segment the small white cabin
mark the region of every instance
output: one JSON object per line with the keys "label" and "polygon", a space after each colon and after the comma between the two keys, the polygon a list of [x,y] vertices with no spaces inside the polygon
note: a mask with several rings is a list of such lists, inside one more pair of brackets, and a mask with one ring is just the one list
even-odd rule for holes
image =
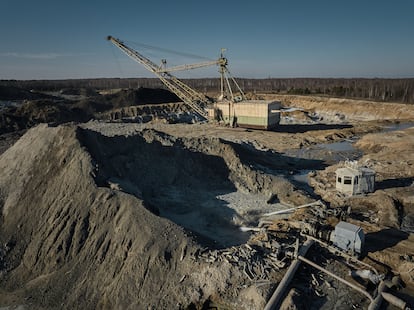
{"label": "small white cabin", "polygon": [[344,167],[336,170],[336,189],[341,192],[349,196],[374,192],[375,182],[375,171],[371,169],[364,167],[359,167],[356,162],[346,162]]}

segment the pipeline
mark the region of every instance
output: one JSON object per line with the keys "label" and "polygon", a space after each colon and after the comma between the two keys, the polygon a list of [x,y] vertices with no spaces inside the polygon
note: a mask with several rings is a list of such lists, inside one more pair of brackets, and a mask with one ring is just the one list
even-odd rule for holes
{"label": "pipeline", "polygon": [[[295,274],[301,263],[301,262],[298,258],[293,261],[273,294],[266,305],[264,310],[270,310],[277,309],[278,304],[279,305],[290,282],[293,278]],[[309,239],[305,241],[305,242],[299,250],[298,253],[301,256],[305,256],[307,252],[315,241]]]}
{"label": "pipeline", "polygon": [[317,201],[299,206],[290,208],[288,209],[281,210],[268,213],[263,214],[264,217],[273,216],[271,215],[276,215],[293,212],[294,211],[298,209],[314,206],[319,205],[321,205],[323,203],[319,200]]}
{"label": "pipeline", "polygon": [[343,283],[356,290],[364,295],[372,302],[374,301],[373,297],[365,290],[362,288],[338,276],[329,271],[304,257],[298,255],[298,259],[323,272]]}
{"label": "pipeline", "polygon": [[308,238],[307,240],[299,250],[297,257],[292,263],[270,299],[263,310],[274,310],[280,303],[285,291],[300,265],[301,261],[332,277],[359,292],[368,298],[370,302],[367,310],[378,310],[381,306],[383,299],[401,309],[408,309],[406,302],[391,294],[385,292],[386,288],[386,281],[381,281],[378,287],[375,299],[364,289],[336,275],[304,257],[309,249],[315,241],[331,250],[349,259],[355,260],[362,265],[364,265],[372,270],[378,275],[378,273],[376,269],[370,265],[365,263],[346,253],[345,253],[314,237],[302,234]]}
{"label": "pipeline", "polygon": [[383,301],[384,300],[400,309],[407,310],[411,309],[407,306],[407,302],[395,296],[390,293],[386,292],[387,287],[389,287],[389,283],[388,285],[387,280],[385,281],[381,281],[378,287],[377,291],[377,295],[373,302],[369,305],[368,310],[376,310],[380,309]]}
{"label": "pipeline", "polygon": [[383,299],[382,293],[385,291],[386,287],[386,285],[384,281],[381,281],[378,287],[377,294],[376,298],[371,302],[368,308],[368,310],[376,310],[380,309]]}
{"label": "pipeline", "polygon": [[313,240],[317,242],[321,245],[327,248],[330,252],[334,254],[338,254],[343,257],[350,260],[351,261],[353,261],[370,269],[377,275],[379,275],[378,271],[372,266],[345,252],[337,248],[332,246],[327,243],[312,236],[305,234],[301,233],[301,236],[303,236],[309,239]]}
{"label": "pipeline", "polygon": [[403,300],[391,294],[386,292],[382,292],[381,294],[384,300],[385,300],[391,304],[392,304],[400,309],[407,309],[407,303]]}
{"label": "pipeline", "polygon": [[[373,299],[371,295],[363,289],[333,274],[312,262],[303,257],[297,257],[307,263],[316,268],[321,271],[325,272],[338,280],[346,284],[360,292],[370,299],[370,303],[367,310],[378,310],[381,306],[383,300],[385,300],[392,304],[401,309],[407,309],[407,303],[399,298],[389,293],[385,292],[387,284],[387,281],[381,281],[378,287],[377,292],[375,299]],[[304,236],[315,241],[324,246],[329,250],[334,253],[336,253],[346,258],[354,261],[369,268],[379,275],[376,269],[370,265],[340,250],[335,248],[324,242],[314,237],[303,234],[300,235]]]}

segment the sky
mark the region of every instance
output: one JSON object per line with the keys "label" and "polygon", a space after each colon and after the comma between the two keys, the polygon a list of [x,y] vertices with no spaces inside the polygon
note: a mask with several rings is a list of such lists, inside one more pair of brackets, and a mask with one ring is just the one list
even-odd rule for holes
{"label": "sky", "polygon": [[[0,0],[0,79],[42,79],[155,77],[140,64],[130,59],[105,38],[110,34],[158,64],[165,58],[168,65],[190,64],[217,59],[221,48],[225,48],[232,76],[247,78],[332,77],[403,78],[414,78],[414,0],[341,0],[295,0],[217,1],[178,0],[174,1],[148,0],[115,1],[67,0]],[[217,67],[200,69],[176,73],[180,77],[218,77]]]}

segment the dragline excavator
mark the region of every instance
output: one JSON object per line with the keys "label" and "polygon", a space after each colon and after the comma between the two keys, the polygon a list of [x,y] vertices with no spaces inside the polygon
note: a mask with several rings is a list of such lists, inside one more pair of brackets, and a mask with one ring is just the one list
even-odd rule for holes
{"label": "dragline excavator", "polygon": [[[222,49],[220,57],[216,60],[193,64],[187,64],[171,67],[166,67],[166,60],[162,60],[162,65],[157,65],[149,59],[126,45],[118,39],[108,35],[107,39],[131,58],[144,66],[148,70],[157,76],[164,84],[168,89],[174,93],[197,114],[203,119],[207,120],[208,114],[205,108],[213,102],[203,94],[195,90],[170,73],[170,72],[187,70],[205,67],[215,65],[219,66],[219,70],[221,79],[219,100],[228,100],[231,102],[238,102],[245,99],[245,95],[235,80],[231,75],[227,67],[228,63],[227,59],[223,55],[224,48]],[[236,87],[239,95],[235,95],[231,88],[231,81]]]}

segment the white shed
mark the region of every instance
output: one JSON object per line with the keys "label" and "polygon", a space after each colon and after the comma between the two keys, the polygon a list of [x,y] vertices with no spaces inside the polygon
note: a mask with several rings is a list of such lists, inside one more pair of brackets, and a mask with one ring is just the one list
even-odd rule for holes
{"label": "white shed", "polygon": [[356,162],[346,162],[344,167],[336,170],[336,189],[341,192],[349,196],[374,192],[375,182],[375,171],[371,169],[364,167],[359,167]]}

